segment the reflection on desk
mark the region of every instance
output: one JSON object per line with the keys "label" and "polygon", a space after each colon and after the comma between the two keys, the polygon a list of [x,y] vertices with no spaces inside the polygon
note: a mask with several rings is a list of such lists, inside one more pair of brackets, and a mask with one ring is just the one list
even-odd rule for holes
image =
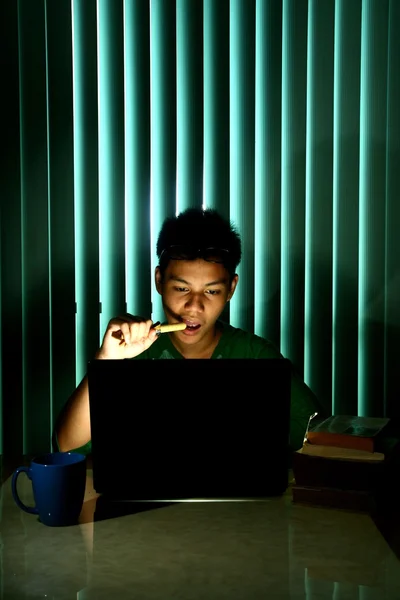
{"label": "reflection on desk", "polygon": [[[290,487],[284,497],[255,502],[190,502],[142,506],[139,512],[124,506],[119,517],[115,511],[107,517],[103,507],[100,520],[95,520],[98,497],[92,487],[91,471],[88,470],[86,495],[79,525],[65,528],[48,528],[39,523],[36,517],[19,510],[12,498],[10,477],[0,489],[0,550],[0,600],[27,598],[81,599],[164,599],[172,598],[193,599],[270,599],[344,600],[364,598],[375,600],[400,598],[400,563],[369,515],[326,508],[316,508],[292,504]],[[31,485],[27,477],[20,477],[18,485],[21,498],[28,504],[33,504]]]}

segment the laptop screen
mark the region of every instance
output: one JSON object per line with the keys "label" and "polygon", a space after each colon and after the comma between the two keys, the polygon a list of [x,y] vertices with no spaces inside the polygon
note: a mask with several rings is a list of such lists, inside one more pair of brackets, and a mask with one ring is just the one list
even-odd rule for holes
{"label": "laptop screen", "polygon": [[284,493],[288,484],[288,455],[291,366],[289,359],[275,359],[105,360],[89,361],[88,371],[94,486],[97,492],[117,499],[166,501],[199,498],[257,498]]}

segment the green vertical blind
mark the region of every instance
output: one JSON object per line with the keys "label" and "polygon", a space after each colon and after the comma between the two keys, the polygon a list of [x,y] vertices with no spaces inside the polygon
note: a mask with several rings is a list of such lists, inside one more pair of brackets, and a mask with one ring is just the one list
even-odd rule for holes
{"label": "green vertical blind", "polygon": [[282,322],[280,318],[280,302],[281,280],[280,276],[281,252],[281,212],[282,208],[281,181],[281,147],[282,85],[282,5],[276,2],[256,2],[255,25],[255,125],[254,144],[255,148],[254,207],[254,329],[259,335],[270,338],[279,346],[281,342]]}
{"label": "green vertical blind", "polygon": [[6,115],[3,140],[4,168],[1,184],[1,301],[1,452],[19,454],[49,449],[54,419],[83,374],[101,339],[110,317],[127,312],[161,320],[163,307],[153,285],[156,237],[164,218],[191,206],[214,207],[233,220],[242,232],[243,248],[239,287],[225,314],[232,324],[270,338],[293,363],[329,410],[364,414],[400,414],[397,392],[398,349],[400,340],[400,168],[400,0],[385,0],[81,0],[4,0],[2,8],[4,69],[2,80]]}
{"label": "green vertical blind", "polygon": [[246,329],[253,330],[254,322],[254,178],[255,118],[255,74],[255,3],[231,0],[229,20],[229,69],[230,109],[230,143],[229,147],[230,171],[230,215],[241,231],[244,253],[238,271],[241,282],[235,293],[236,297],[230,308],[231,323]]}
{"label": "green vertical blind", "polygon": [[388,1],[377,3],[369,2],[363,8],[362,17],[360,86],[360,141],[359,204],[359,298],[358,306],[359,354],[358,370],[359,390],[359,401],[364,403],[367,411],[371,410],[375,412],[381,401],[379,396],[383,389],[384,373],[384,329],[375,325],[384,322],[384,303],[378,298],[385,288],[385,246],[382,242],[385,232],[386,204],[385,200],[386,174],[386,156],[380,149],[384,150],[387,131],[387,94],[380,91],[382,85],[387,91],[387,81],[382,79],[382,73],[387,74],[388,46]]}
{"label": "green vertical blind", "polygon": [[329,397],[331,386],[331,359],[322,349],[331,348],[332,337],[332,188],[333,142],[332,138],[333,122],[333,77],[334,55],[333,35],[334,31],[334,1],[328,0],[323,3],[313,0],[308,2],[307,35],[307,49],[306,78],[307,83],[305,133],[305,200],[304,225],[305,246],[304,341],[304,376],[312,388],[319,391],[319,395],[325,398]]}
{"label": "green vertical blind", "polygon": [[284,355],[290,357],[303,372],[304,356],[304,306],[305,284],[305,183],[306,161],[306,108],[307,86],[306,72],[307,64],[307,29],[308,5],[306,0],[286,0],[282,6],[282,25],[281,78],[281,115],[276,117],[280,125],[281,154],[278,169],[280,178],[277,192],[275,183],[274,198],[278,205],[275,220],[277,220],[275,238],[280,233],[280,249],[278,237],[276,245],[275,260],[280,270],[280,279],[276,278],[276,293],[280,301],[280,311],[274,304],[274,312],[267,315],[267,324],[278,322],[281,348]]}
{"label": "green vertical blind", "polygon": [[124,137],[125,151],[124,188],[125,198],[130,200],[125,203],[125,278],[127,311],[134,314],[147,315],[151,313],[151,292],[149,281],[151,254],[149,225],[150,221],[150,53],[149,36],[150,18],[148,2],[129,2],[124,4],[124,114],[125,118]]}
{"label": "green vertical blind", "polygon": [[340,2],[335,7],[334,56],[333,125],[333,177],[332,210],[333,225],[332,230],[332,378],[333,394],[337,411],[342,413],[350,410],[354,415],[358,406],[358,287],[359,201],[360,92],[361,42],[361,1],[354,2]]}
{"label": "green vertical blind", "polygon": [[[177,140],[176,101],[177,97],[176,84],[176,6],[173,0],[160,0],[149,3],[150,17],[150,159],[150,199],[150,212],[151,270],[149,274],[148,284],[151,288],[151,303],[154,320],[161,320],[162,308],[160,298],[153,289],[152,282],[152,274],[157,263],[155,248],[157,235],[163,221],[166,217],[176,212],[176,172]],[[146,227],[147,223],[142,223],[142,227]]]}
{"label": "green vertical blind", "polygon": [[[74,0],[71,5],[72,37],[72,105],[74,190],[73,194],[74,218],[74,258],[75,338],[75,352],[71,363],[76,369],[76,380],[80,381],[86,370],[87,357],[91,356],[99,338],[99,277],[98,273],[99,255],[98,225],[99,219],[99,166],[98,95],[96,6],[95,0],[81,1]],[[63,389],[64,401],[67,390]]]}

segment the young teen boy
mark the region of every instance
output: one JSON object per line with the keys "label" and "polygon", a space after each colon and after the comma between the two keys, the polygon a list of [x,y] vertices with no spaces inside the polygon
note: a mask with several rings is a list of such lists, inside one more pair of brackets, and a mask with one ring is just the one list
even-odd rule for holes
{"label": "young teen boy", "polygon": [[[234,294],[238,281],[236,270],[241,258],[241,238],[234,225],[214,210],[188,209],[177,216],[165,219],[158,238],[156,249],[159,263],[155,270],[155,286],[161,297],[167,323],[172,324],[180,323],[186,325],[186,329],[158,335],[152,320],[128,315],[113,318],[109,323],[96,357],[100,359],[133,359],[137,358],[180,359],[200,358],[208,359],[250,357],[255,359],[282,356],[271,342],[256,335],[231,326],[220,319],[221,313]],[[75,449],[90,453],[90,418],[87,377],[85,377],[69,399],[59,417],[55,430],[55,443],[62,452]],[[309,416],[315,412],[323,413],[323,409],[310,389],[293,371],[292,380],[290,450],[301,448]]]}

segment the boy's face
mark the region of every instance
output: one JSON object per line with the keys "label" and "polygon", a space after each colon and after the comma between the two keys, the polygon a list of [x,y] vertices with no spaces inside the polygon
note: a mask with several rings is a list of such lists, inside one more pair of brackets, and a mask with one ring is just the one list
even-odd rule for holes
{"label": "boy's face", "polygon": [[222,264],[210,262],[200,259],[195,260],[170,260],[162,278],[158,266],[155,275],[157,291],[161,294],[164,309],[168,323],[183,322],[187,325],[186,329],[173,334],[182,343],[188,344],[205,343],[209,337],[211,343],[214,338],[215,324],[226,304],[232,297],[236,287],[238,278],[236,274],[230,282],[230,276],[228,271]]}

